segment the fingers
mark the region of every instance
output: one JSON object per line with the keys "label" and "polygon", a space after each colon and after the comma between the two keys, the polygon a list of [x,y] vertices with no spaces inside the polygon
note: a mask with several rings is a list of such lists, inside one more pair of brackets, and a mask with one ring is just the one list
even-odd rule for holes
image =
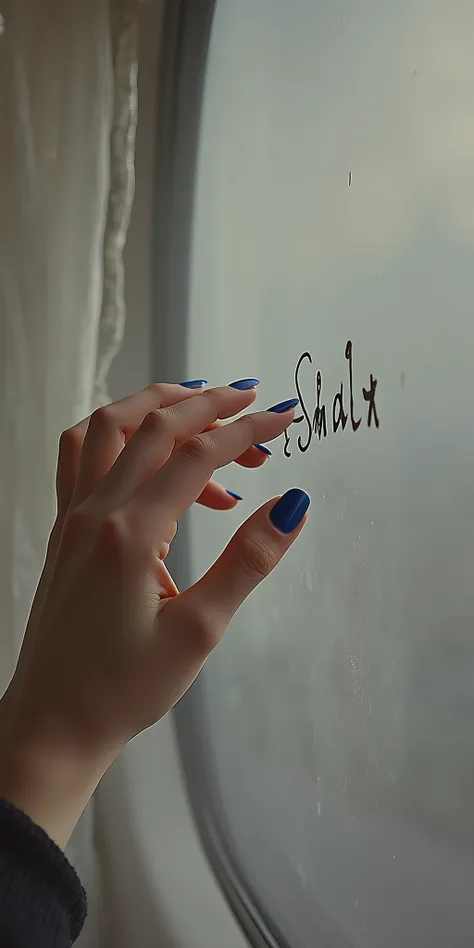
{"label": "fingers", "polygon": [[[60,440],[56,484],[59,524],[63,523],[75,492],[75,504],[80,503],[93,489],[93,483],[100,480],[100,471],[108,471],[112,467],[117,455],[142,421],[143,412],[151,405],[161,404],[164,409],[169,405],[180,404],[199,394],[203,387],[195,383],[190,391],[180,385],[153,385],[136,395],[131,395],[107,407],[107,414],[116,419],[115,431],[112,436],[116,445],[106,438],[99,446],[101,456],[95,469],[94,458],[84,458],[82,464],[81,482],[76,486],[83,443],[91,420],[90,416],[63,432]],[[205,489],[199,503],[219,509],[228,509],[236,504],[222,488],[211,487],[209,491]],[[271,452],[263,446],[250,448],[235,462],[250,469],[262,466]],[[96,436],[104,419],[105,411],[101,408],[94,417],[87,443],[87,452],[95,452]],[[220,422],[216,420],[208,426],[209,430],[219,427]],[[245,406],[255,397],[253,392],[249,399],[241,399]],[[93,466],[96,472],[90,472]]]}
{"label": "fingers", "polygon": [[[239,457],[235,459],[235,464],[236,463],[243,467],[251,469],[261,467],[272,453],[270,449],[264,445],[257,444],[252,446]],[[220,423],[216,422],[204,430],[215,430],[220,427]]]}
{"label": "fingers", "polygon": [[220,419],[230,418],[250,405],[257,395],[254,390],[240,391],[227,386],[209,390],[177,405],[173,405],[148,413],[140,426],[120,454],[97,494],[97,502],[113,508],[126,502],[142,484],[148,481],[165,463],[176,450],[192,436],[197,435]]}
{"label": "fingers", "polygon": [[279,415],[270,411],[245,415],[233,422],[218,429],[191,437],[181,448],[138,494],[134,502],[136,513],[158,532],[166,520],[166,535],[173,520],[177,521],[194,501],[200,496],[214,471],[241,456],[255,443],[266,442],[278,436],[291,424],[294,414],[294,407]]}
{"label": "fingers", "polygon": [[225,550],[208,572],[195,584],[167,605],[162,617],[173,623],[173,628],[185,637],[184,646],[201,650],[206,654],[217,644],[232,617],[243,602],[256,587],[275,567],[297,538],[305,523],[310,497],[302,490],[294,489],[289,491],[280,498],[268,502],[248,519],[234,536]]}
{"label": "fingers", "polygon": [[217,510],[230,510],[237,506],[242,497],[235,493],[226,489],[212,479],[206,486],[201,494],[197,499],[198,504]]}
{"label": "fingers", "polygon": [[59,449],[56,479],[56,490],[58,510],[58,520],[63,521],[71,502],[75,488],[81,450],[89,421],[87,417],[78,424],[62,433],[59,444]]}
{"label": "fingers", "polygon": [[81,448],[84,436],[87,429],[88,418],[79,424],[63,432],[60,439],[56,479],[57,515],[49,538],[43,570],[36,590],[30,613],[28,627],[34,626],[40,613],[43,600],[52,575],[61,539],[64,522],[70,505],[74,490]]}
{"label": "fingers", "polygon": [[271,450],[264,446],[253,445],[253,446],[243,453],[240,457],[235,459],[235,462],[241,466],[252,469],[262,467],[272,454]]}
{"label": "fingers", "polygon": [[74,505],[80,504],[99,485],[114,463],[126,443],[139,427],[149,412],[194,399],[202,389],[189,389],[180,385],[162,383],[151,385],[144,390],[98,409],[91,415],[83,442],[78,474],[74,494]]}

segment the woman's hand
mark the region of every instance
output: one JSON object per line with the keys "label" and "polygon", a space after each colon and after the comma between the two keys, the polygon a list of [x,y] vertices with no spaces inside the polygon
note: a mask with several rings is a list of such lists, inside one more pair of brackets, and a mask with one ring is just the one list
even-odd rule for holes
{"label": "woman's hand", "polygon": [[196,584],[180,594],[164,563],[180,517],[195,500],[216,507],[232,507],[237,502],[210,479],[216,469],[236,460],[250,468],[265,462],[265,455],[253,445],[278,437],[293,420],[293,411],[268,411],[244,415],[224,426],[217,424],[250,407],[256,391],[226,387],[195,392],[174,385],[158,385],[95,412],[90,419],[62,434],[57,477],[58,515],[15,674],[0,707],[0,790],[63,846],[96,785],[116,754],[132,737],[160,719],[187,690],[244,599],[275,566],[301,530],[310,498],[299,490],[269,501],[240,528],[218,560]]}

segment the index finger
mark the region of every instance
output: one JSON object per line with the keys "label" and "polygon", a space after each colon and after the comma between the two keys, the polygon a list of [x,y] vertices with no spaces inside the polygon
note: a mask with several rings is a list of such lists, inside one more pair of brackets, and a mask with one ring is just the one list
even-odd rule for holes
{"label": "index finger", "polygon": [[294,415],[294,405],[283,413],[276,414],[270,411],[248,414],[225,426],[190,438],[136,496],[131,503],[138,506],[151,523],[159,521],[163,518],[168,522],[177,521],[200,495],[215,470],[233,461],[255,443],[270,441],[279,436],[292,422]]}

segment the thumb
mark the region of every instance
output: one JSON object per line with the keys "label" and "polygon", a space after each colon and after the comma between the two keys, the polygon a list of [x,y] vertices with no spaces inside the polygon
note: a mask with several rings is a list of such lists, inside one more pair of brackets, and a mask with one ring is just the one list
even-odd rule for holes
{"label": "thumb", "polygon": [[201,579],[173,601],[174,621],[193,638],[193,628],[197,634],[196,646],[207,653],[218,643],[232,617],[243,602],[261,581],[272,571],[293,543],[304,526],[310,501],[308,494],[294,487],[279,498],[274,498],[254,513],[240,528],[217,561]]}

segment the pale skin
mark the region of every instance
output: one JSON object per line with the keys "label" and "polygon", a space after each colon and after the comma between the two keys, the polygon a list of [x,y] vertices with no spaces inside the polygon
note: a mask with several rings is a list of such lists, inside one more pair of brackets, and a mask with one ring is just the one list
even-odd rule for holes
{"label": "pale skin", "polygon": [[0,794],[29,815],[61,847],[65,846],[87,802],[114,758],[135,735],[157,722],[187,691],[240,605],[282,558],[303,528],[305,518],[290,535],[275,529],[268,516],[277,499],[270,500],[243,524],[213,566],[189,589],[179,592],[164,562],[181,516],[195,501],[216,509],[229,509],[237,504],[212,477],[216,470],[234,461],[246,467],[260,467],[267,458],[252,445],[277,438],[293,421],[293,409],[281,414],[264,411],[232,417],[249,408],[256,398],[255,389],[240,391],[230,387],[191,391],[178,385],[154,385],[99,411],[62,434],[57,471],[57,514],[16,670],[0,705]]}

